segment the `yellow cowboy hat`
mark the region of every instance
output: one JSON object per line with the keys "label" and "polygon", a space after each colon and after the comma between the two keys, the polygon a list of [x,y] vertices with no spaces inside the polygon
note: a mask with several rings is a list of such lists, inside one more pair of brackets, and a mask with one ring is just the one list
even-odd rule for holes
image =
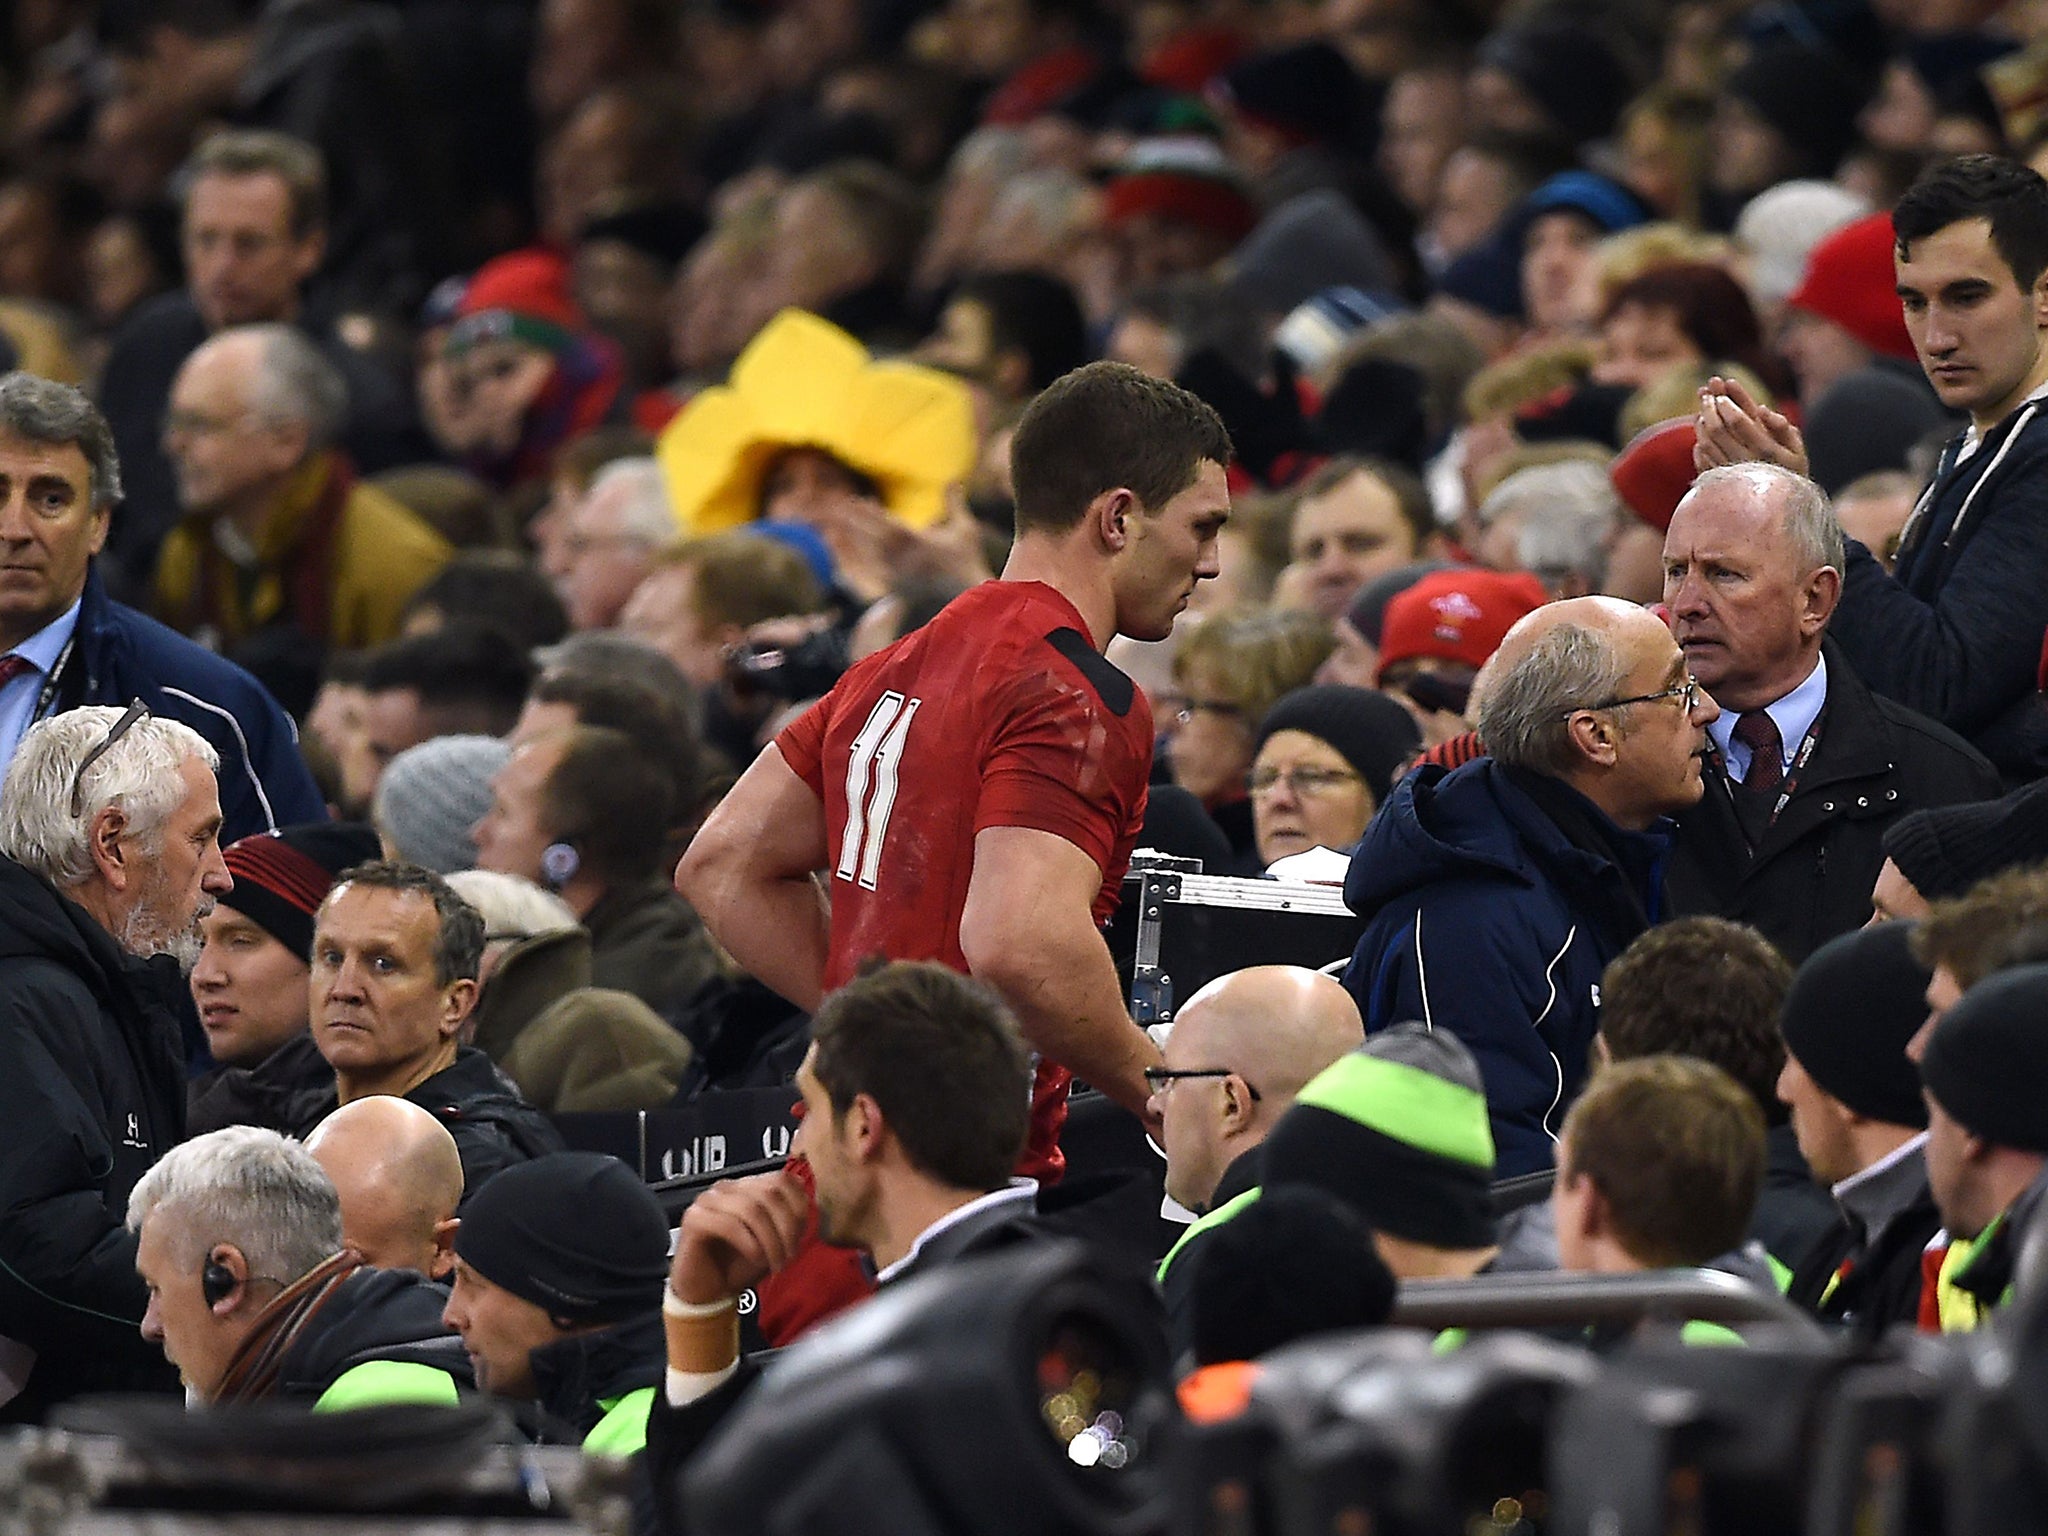
{"label": "yellow cowboy hat", "polygon": [[726,531],[757,520],[762,479],[775,456],[792,448],[819,448],[875,482],[889,513],[911,528],[929,527],[945,514],[945,488],[970,473],[977,446],[969,389],[952,375],[902,360],[874,361],[859,341],[832,323],[805,311],[785,308],[760,330],[735,362],[726,385],[704,390],[673,418],[658,440],[656,453],[679,524],[689,537]]}

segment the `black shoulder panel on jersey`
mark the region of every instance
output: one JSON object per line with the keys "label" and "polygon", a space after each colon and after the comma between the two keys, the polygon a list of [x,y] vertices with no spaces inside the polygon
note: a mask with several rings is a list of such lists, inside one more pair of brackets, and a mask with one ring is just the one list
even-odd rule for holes
{"label": "black shoulder panel on jersey", "polygon": [[1071,627],[1062,627],[1049,633],[1046,640],[1081,672],[1113,714],[1120,718],[1128,714],[1134,702],[1135,685],[1131,679],[1096,650],[1081,632]]}

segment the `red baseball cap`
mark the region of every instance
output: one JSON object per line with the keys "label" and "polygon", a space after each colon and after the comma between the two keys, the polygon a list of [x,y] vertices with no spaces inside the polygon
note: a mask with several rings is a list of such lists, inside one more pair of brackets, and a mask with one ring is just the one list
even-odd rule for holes
{"label": "red baseball cap", "polygon": [[1500,572],[1479,568],[1459,568],[1427,575],[1389,602],[1382,625],[1380,677],[1396,662],[1425,657],[1463,663],[1476,669],[1484,664],[1516,621],[1549,601],[1549,594],[1536,577],[1526,572]]}

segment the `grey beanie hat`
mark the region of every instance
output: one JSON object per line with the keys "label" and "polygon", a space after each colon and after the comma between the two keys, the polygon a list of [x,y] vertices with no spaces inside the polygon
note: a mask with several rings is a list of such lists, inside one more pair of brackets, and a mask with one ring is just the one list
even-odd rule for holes
{"label": "grey beanie hat", "polygon": [[435,737],[393,757],[379,781],[374,804],[374,822],[400,856],[443,875],[473,868],[477,854],[470,830],[492,804],[490,782],[511,756],[508,744],[497,738],[475,734]]}

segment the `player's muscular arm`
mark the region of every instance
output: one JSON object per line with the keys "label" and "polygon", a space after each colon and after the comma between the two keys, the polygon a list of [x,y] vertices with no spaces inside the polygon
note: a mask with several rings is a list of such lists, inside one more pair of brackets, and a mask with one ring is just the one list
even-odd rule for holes
{"label": "player's muscular arm", "polygon": [[826,862],[827,836],[824,804],[772,745],[765,748],[696,834],[675,872],[675,888],[692,904],[713,936],[743,969],[804,1010],[814,1011],[822,997],[828,938],[828,913],[812,875]]}
{"label": "player's muscular arm", "polygon": [[994,987],[1011,1007],[1032,1047],[1143,1117],[1148,1093],[1142,1069],[1160,1063],[1158,1049],[1128,1015],[1109,951],[1091,916],[1092,903],[1102,883],[1102,869],[1079,847],[1054,834],[1026,828],[991,827],[976,837],[973,870],[960,925],[961,948],[972,974]]}

